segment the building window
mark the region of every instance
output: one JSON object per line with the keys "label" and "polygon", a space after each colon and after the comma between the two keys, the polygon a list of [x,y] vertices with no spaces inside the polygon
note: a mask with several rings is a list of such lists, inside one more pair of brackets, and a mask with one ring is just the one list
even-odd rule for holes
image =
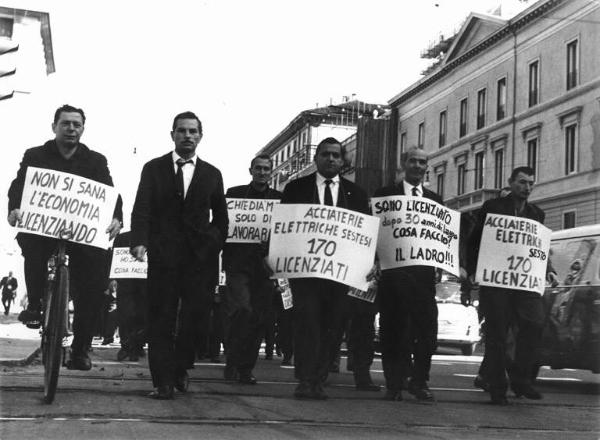
{"label": "building window", "polygon": [[566,78],[567,80],[566,85],[566,89],[569,90],[577,86],[578,82],[578,56],[577,52],[578,48],[578,40],[575,40],[567,44],[567,59]]}
{"label": "building window", "polygon": [[294,140],[293,143],[293,153],[297,152],[298,148],[297,147],[297,140]]}
{"label": "building window", "polygon": [[501,189],[504,184],[503,166],[504,167],[504,149],[497,149],[494,154],[494,189]]}
{"label": "building window", "polygon": [[447,115],[446,111],[442,111],[440,114],[439,119],[439,148],[442,148],[446,143],[447,121]]}
{"label": "building window", "polygon": [[457,184],[457,195],[461,195],[465,193],[465,181],[466,167],[466,163],[462,163],[457,166],[457,177],[458,175]]}
{"label": "building window", "polygon": [[497,105],[496,109],[497,113],[496,118],[498,121],[502,119],[506,116],[506,78],[501,78],[497,84]]}
{"label": "building window", "polygon": [[306,140],[307,136],[305,131],[303,134],[302,132],[302,143],[301,147],[304,147],[306,144]]}
{"label": "building window", "polygon": [[538,104],[539,100],[539,61],[535,61],[529,64],[529,107],[531,107]]}
{"label": "building window", "polygon": [[576,172],[577,152],[577,124],[573,124],[565,127],[565,174],[567,175]]}
{"label": "building window", "polygon": [[477,99],[477,129],[481,129],[485,126],[486,108],[486,89],[478,90]]}
{"label": "building window", "polygon": [[444,195],[444,177],[445,177],[444,173],[441,173],[437,174],[437,186],[436,191],[439,196],[443,199]]}
{"label": "building window", "polygon": [[400,142],[398,154],[398,166],[401,167],[402,161],[402,154],[406,151],[407,145],[407,134],[408,133],[404,132],[400,134]]}
{"label": "building window", "polygon": [[424,122],[423,122],[418,125],[418,141],[417,145],[419,148],[423,148],[424,146],[424,135],[425,137],[424,128]]}
{"label": "building window", "polygon": [[527,166],[533,169],[537,180],[537,173],[538,151],[538,138],[532,138],[527,141]]}
{"label": "building window", "polygon": [[474,189],[477,190],[483,188],[484,180],[484,153],[485,152],[481,151],[475,154],[475,168],[474,185]]}
{"label": "building window", "polygon": [[10,39],[12,39],[13,33],[14,21],[12,18],[4,17],[0,17],[0,37],[4,37]]}
{"label": "building window", "polygon": [[576,224],[576,211],[569,211],[563,213],[563,229],[575,228]]}
{"label": "building window", "polygon": [[467,132],[467,106],[468,102],[467,98],[464,98],[464,99],[460,101],[460,105],[459,136],[461,137],[465,136]]}

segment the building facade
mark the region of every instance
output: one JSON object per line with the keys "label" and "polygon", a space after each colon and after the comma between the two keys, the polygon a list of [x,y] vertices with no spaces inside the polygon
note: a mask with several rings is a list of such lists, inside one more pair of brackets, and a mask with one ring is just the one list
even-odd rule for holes
{"label": "building facade", "polygon": [[439,60],[422,79],[391,99],[393,135],[386,156],[385,173],[389,179],[399,166],[400,154],[412,145],[423,148],[429,155],[428,186],[442,196],[448,206],[464,212],[475,211],[486,200],[497,196],[499,190],[506,185],[511,169],[528,164],[536,171],[536,186],[530,200],[546,211],[546,225],[554,230],[600,222],[600,43],[600,3],[583,0],[540,0],[509,20],[478,14],[471,14],[449,46],[446,41],[445,53],[439,53]]}
{"label": "building facade", "polygon": [[49,13],[21,9],[9,8],[0,6],[0,94],[4,99],[16,98],[21,94],[31,94],[41,82],[50,74],[55,72],[55,67],[49,17]]}
{"label": "building facade", "polygon": [[373,118],[374,115],[381,114],[388,108],[384,105],[370,104],[355,100],[348,100],[340,104],[316,108],[303,111],[297,116],[275,137],[256,154],[268,154],[273,161],[273,171],[270,186],[281,191],[289,181],[316,171],[313,159],[318,144],[327,137],[334,137],[345,145],[347,151],[345,172],[353,175],[356,144],[356,137],[357,125],[362,118]]}

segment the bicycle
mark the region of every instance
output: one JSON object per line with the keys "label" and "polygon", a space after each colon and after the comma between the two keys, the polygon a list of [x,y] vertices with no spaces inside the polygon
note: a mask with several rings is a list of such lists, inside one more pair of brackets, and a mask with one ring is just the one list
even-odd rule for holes
{"label": "bicycle", "polygon": [[70,281],[69,266],[69,257],[66,252],[66,245],[72,234],[72,230],[64,230],[60,232],[56,251],[49,257],[48,265],[47,281],[42,306],[41,350],[44,369],[44,402],[49,404],[53,402],[57,388],[59,372],[66,351],[63,347],[63,340],[71,334],[69,315],[69,285]]}

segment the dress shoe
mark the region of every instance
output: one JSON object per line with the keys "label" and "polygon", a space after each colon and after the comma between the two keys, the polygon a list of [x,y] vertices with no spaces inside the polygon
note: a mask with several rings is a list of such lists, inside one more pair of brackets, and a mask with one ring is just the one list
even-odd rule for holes
{"label": "dress shoe", "polygon": [[527,384],[523,385],[512,384],[511,387],[517,398],[522,396],[528,399],[535,400],[540,400],[544,397],[530,385]]}
{"label": "dress shoe", "polygon": [[324,392],[323,385],[319,382],[317,383],[312,385],[311,390],[311,398],[315,400],[324,400],[328,399],[328,395]]}
{"label": "dress shoe", "polygon": [[169,385],[165,385],[163,386],[158,386],[155,390],[148,394],[148,397],[159,400],[169,400],[174,399],[174,390],[173,386]]}
{"label": "dress shoe", "polygon": [[20,312],[18,316],[18,320],[25,324],[28,328],[35,329],[39,329],[41,326],[41,312],[39,308],[31,308],[29,307]]}
{"label": "dress shoe", "polygon": [[416,397],[418,400],[429,401],[434,400],[434,396],[428,387],[426,383],[420,384],[410,382],[408,389],[409,393]]}
{"label": "dress shoe", "polygon": [[383,400],[394,401],[402,401],[403,399],[402,394],[400,390],[392,390],[388,389],[385,393],[383,398],[385,399]]}
{"label": "dress shoe", "polygon": [[78,370],[87,371],[91,369],[92,365],[91,361],[89,357],[86,352],[86,354],[71,354],[71,358],[69,360],[66,365],[69,370]]}
{"label": "dress shoe", "polygon": [[257,379],[249,372],[240,372],[239,375],[238,382],[242,384],[250,385],[254,385],[257,384]]}
{"label": "dress shoe", "polygon": [[187,372],[183,372],[185,373],[179,375],[175,380],[175,384],[174,385],[177,390],[183,393],[187,392],[187,391],[189,387],[189,376]]}
{"label": "dress shoe", "polygon": [[104,338],[101,344],[102,345],[108,345],[113,343],[114,342],[114,338]]}
{"label": "dress shoe", "polygon": [[505,394],[503,393],[490,393],[491,401],[492,405],[505,406],[509,405],[509,403]]}
{"label": "dress shoe", "polygon": [[121,362],[130,357],[130,355],[129,350],[125,349],[126,348],[122,348],[118,351],[117,356],[117,361]]}
{"label": "dress shoe", "polygon": [[481,375],[477,375],[474,380],[473,384],[475,388],[479,388],[487,392],[489,392],[490,388],[489,382],[486,381]]}
{"label": "dress shoe", "polygon": [[357,383],[355,386],[357,391],[380,391],[380,386],[375,384],[372,382],[365,382],[361,383]]}
{"label": "dress shoe", "polygon": [[290,357],[284,356],[284,357],[281,363],[282,366],[291,366],[292,364],[291,359],[291,355]]}
{"label": "dress shoe", "polygon": [[237,368],[231,365],[227,364],[226,363],[224,370],[224,379],[229,381],[233,381],[237,379],[238,377],[238,373]]}
{"label": "dress shoe", "polygon": [[311,387],[309,383],[305,381],[301,381],[297,386],[294,392],[294,397],[300,399],[311,399],[312,397],[312,392]]}

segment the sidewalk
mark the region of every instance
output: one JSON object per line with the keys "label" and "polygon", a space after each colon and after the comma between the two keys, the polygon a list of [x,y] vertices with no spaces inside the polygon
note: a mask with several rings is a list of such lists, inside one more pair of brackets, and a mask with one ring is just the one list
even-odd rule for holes
{"label": "sidewalk", "polygon": [[27,328],[17,320],[17,313],[11,313],[5,316],[2,312],[0,315],[0,366],[16,366],[25,365],[31,362],[37,354],[40,344],[39,330],[31,329]]}

